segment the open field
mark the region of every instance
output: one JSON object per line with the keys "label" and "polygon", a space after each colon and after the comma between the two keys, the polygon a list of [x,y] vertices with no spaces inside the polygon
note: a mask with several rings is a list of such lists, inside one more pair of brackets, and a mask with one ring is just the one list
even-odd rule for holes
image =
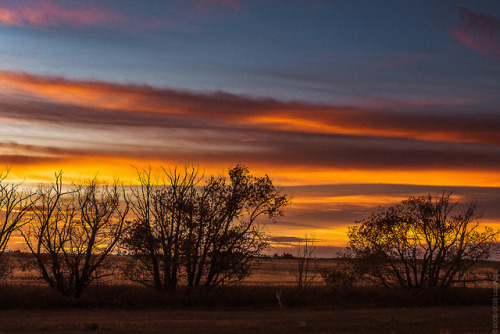
{"label": "open field", "polygon": [[448,308],[414,308],[313,310],[303,309],[285,310],[217,311],[182,310],[178,311],[152,310],[148,311],[142,310],[80,310],[74,309],[66,310],[8,311],[0,312],[0,328],[2,333],[88,333],[93,331],[105,333],[435,333],[439,334],[452,333],[492,333],[492,307],[450,307]]}
{"label": "open field", "polygon": [[[252,270],[252,275],[240,283],[247,285],[271,285],[290,286],[296,284],[297,263],[297,259],[270,258],[266,258],[261,260],[260,264]],[[5,253],[13,267],[13,273],[8,279],[9,281],[22,284],[35,284],[40,282],[35,277],[35,273],[27,268],[26,264],[31,254],[13,252],[11,253]],[[313,284],[318,285],[324,284],[320,274],[321,270],[327,267],[336,266],[339,260],[332,258],[328,259],[313,259],[311,266],[312,272],[316,275]],[[478,265],[477,269],[481,274],[482,277],[492,276],[492,272],[500,270],[500,262],[496,261],[489,261]],[[110,278],[107,283],[120,284],[131,284],[128,280],[124,279],[118,272]],[[114,265],[119,265],[124,263],[123,256],[115,256],[112,260]],[[491,287],[491,282],[481,282],[480,286]]]}
{"label": "open field", "polygon": [[[127,282],[118,276],[104,284],[89,287],[81,298],[64,297],[47,287],[44,283],[34,279],[32,271],[23,269],[27,259],[26,254],[10,253],[9,257],[14,267],[13,275],[0,284],[0,333],[87,333],[93,331],[107,333],[317,333],[491,333],[493,328],[493,282],[476,288],[456,288],[441,296],[437,293],[415,293],[360,286],[344,292],[327,287],[319,277],[313,286],[304,291],[296,290],[295,283],[296,259],[264,259],[252,276],[239,285],[223,287],[208,291],[199,290],[192,293],[181,287],[175,295],[150,289]],[[487,273],[498,269],[498,262],[483,263],[480,271]],[[317,268],[335,265],[336,259],[320,259]],[[283,306],[278,306],[276,298],[278,292]],[[114,261],[121,261],[119,256]]]}
{"label": "open field", "polygon": [[[255,285],[296,285],[297,259],[277,259],[269,258],[262,260],[260,264],[253,270],[252,275],[243,281],[242,284]],[[13,272],[9,280],[18,283],[36,283],[35,273],[26,266],[31,254],[11,252],[13,253],[5,253],[13,267]],[[319,259],[315,261],[313,269],[318,273],[322,268],[335,265],[336,259]],[[129,284],[130,282],[126,280],[118,273],[112,277],[112,283],[119,284]],[[112,259],[114,265],[120,265],[124,263],[124,256],[114,256]],[[315,281],[316,285],[323,282],[319,274]]]}

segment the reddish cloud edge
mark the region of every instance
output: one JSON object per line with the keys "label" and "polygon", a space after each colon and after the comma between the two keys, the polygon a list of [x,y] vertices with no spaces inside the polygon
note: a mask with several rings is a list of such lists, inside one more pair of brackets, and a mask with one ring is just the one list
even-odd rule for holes
{"label": "reddish cloud edge", "polygon": [[500,21],[496,18],[487,14],[472,11],[465,8],[460,8],[460,26],[457,28],[452,30],[452,35],[459,41],[476,52],[500,61],[500,44],[499,39],[500,35],[499,31],[500,27]]}
{"label": "reddish cloud edge", "polygon": [[126,19],[119,13],[111,10],[107,10],[91,7],[64,7],[52,1],[45,0],[43,1],[17,2],[12,5],[4,5],[0,6],[0,24],[7,26],[32,27],[41,28],[51,28],[63,26],[79,27],[92,26],[104,26],[113,23],[119,23]]}

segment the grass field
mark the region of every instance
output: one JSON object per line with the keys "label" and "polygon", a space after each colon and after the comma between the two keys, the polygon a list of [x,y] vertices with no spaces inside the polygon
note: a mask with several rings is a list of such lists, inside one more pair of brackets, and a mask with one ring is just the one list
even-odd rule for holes
{"label": "grass field", "polygon": [[[181,288],[175,295],[171,295],[128,283],[118,276],[104,284],[89,287],[80,299],[63,297],[50,289],[42,282],[34,280],[32,271],[23,269],[27,254],[8,254],[14,267],[13,274],[0,287],[0,333],[86,333],[90,332],[117,333],[359,333],[491,333],[493,329],[493,293],[492,285],[473,288],[457,288],[444,295],[436,293],[412,293],[360,286],[349,291],[339,291],[325,286],[319,276],[314,285],[305,291],[298,291],[295,286],[296,259],[265,259],[249,278],[240,285],[224,287],[209,291],[200,290],[193,294]],[[498,262],[484,263],[480,271],[489,272],[498,269]],[[323,259],[318,261],[318,268],[335,265],[336,259]],[[276,293],[280,293],[282,308],[276,303]]]}
{"label": "grass field", "polygon": [[[242,284],[253,285],[273,285],[277,284],[284,285],[292,285],[296,284],[297,259],[263,259],[259,265],[253,271],[251,276],[243,281]],[[19,283],[36,283],[35,274],[34,272],[26,268],[26,263],[30,256],[29,254],[21,253],[6,253],[13,268],[13,274],[9,277],[9,281]],[[317,259],[315,265],[315,270],[319,273],[320,268],[331,266],[335,266],[336,259]],[[122,284],[130,284],[118,274],[112,277],[113,283]],[[116,265],[123,262],[123,257],[116,256],[112,259]],[[318,276],[315,283],[322,283],[322,279]]]}
{"label": "grass field", "polygon": [[[266,258],[261,260],[260,264],[252,271],[252,275],[240,283],[245,285],[280,285],[291,286],[296,284],[297,263],[297,259],[270,258]],[[9,277],[9,281],[23,284],[33,284],[38,282],[35,278],[35,273],[26,269],[26,262],[30,255],[23,253],[6,253],[14,269],[13,274]],[[311,268],[316,277],[312,283],[316,285],[322,285],[323,281],[320,274],[322,268],[338,265],[338,260],[331,258],[329,259],[315,259],[312,263]],[[485,278],[488,273],[491,273],[495,270],[500,270],[500,262],[490,261],[478,266],[478,269]],[[126,280],[118,274],[115,274],[108,283],[119,284],[131,284]],[[117,264],[123,262],[122,257],[117,256],[112,260]],[[480,285],[490,287],[491,283],[485,282]]]}

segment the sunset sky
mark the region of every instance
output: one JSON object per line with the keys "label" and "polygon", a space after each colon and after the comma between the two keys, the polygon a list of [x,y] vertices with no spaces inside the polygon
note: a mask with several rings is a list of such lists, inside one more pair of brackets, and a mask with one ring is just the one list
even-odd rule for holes
{"label": "sunset sky", "polygon": [[496,1],[457,1],[199,0],[143,1],[121,0],[0,0],[0,164],[11,169],[11,178],[37,182],[50,180],[55,171],[62,169],[68,182],[98,175],[102,178],[118,177],[133,183],[136,167],[194,164],[205,170],[205,174],[222,173],[238,163],[247,165],[255,175],[267,174],[294,199],[281,223],[268,228],[273,240],[283,246],[314,230],[321,255],[332,255],[337,246],[346,245],[345,227],[377,210],[379,206],[389,206],[413,195],[451,191],[460,202],[478,200],[484,210],[483,222],[499,228],[500,224],[500,4]]}

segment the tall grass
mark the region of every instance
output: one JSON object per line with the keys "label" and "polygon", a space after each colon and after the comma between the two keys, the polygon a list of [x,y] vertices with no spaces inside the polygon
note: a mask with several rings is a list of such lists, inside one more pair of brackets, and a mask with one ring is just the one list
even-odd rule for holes
{"label": "tall grass", "polygon": [[[128,284],[118,276],[100,284],[89,286],[80,298],[66,297],[51,289],[43,282],[35,279],[31,271],[23,269],[29,258],[28,254],[20,253],[10,253],[9,257],[14,269],[13,278],[0,280],[0,309],[59,309],[70,308],[141,309],[267,309],[280,308],[276,297],[278,293],[283,308],[300,308],[304,307],[315,309],[386,307],[491,305],[493,294],[492,285],[485,287],[452,288],[445,293],[438,290],[414,291],[390,290],[382,288],[359,285],[344,287],[337,285],[326,286],[319,277],[317,284],[302,290],[296,288],[295,276],[297,264],[296,260],[276,259],[264,260],[260,267],[256,269],[252,277],[241,285],[223,286],[209,290],[201,289],[190,290],[181,286],[174,295],[164,291],[158,291],[138,285]],[[487,262],[479,269],[492,272],[500,266],[497,262]],[[337,260],[330,259],[321,261],[321,267],[338,265]],[[115,262],[120,261],[121,257],[115,257]],[[280,286],[274,283],[280,281]]]}
{"label": "tall grass", "polygon": [[334,289],[324,286],[313,286],[305,290],[299,290],[290,286],[224,286],[208,290],[204,289],[190,290],[182,287],[174,294],[133,285],[102,285],[90,286],[80,298],[65,297],[45,286],[2,284],[0,288],[0,309],[54,309],[77,308],[130,309],[201,309],[220,310],[267,309],[280,308],[276,299],[278,292],[283,308],[299,308],[324,309],[347,308],[397,307],[491,305],[492,290],[488,288],[454,288],[447,291],[406,291],[369,287],[355,287],[345,290]]}

